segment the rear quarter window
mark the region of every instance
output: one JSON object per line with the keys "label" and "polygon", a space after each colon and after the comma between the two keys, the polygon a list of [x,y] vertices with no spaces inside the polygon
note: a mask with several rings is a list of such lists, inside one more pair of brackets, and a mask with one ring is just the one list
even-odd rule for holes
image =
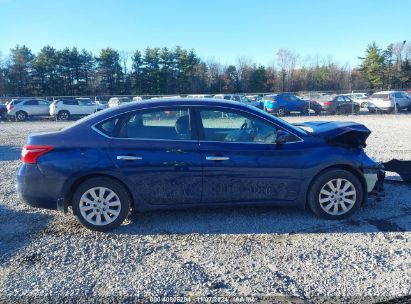
{"label": "rear quarter window", "polygon": [[118,117],[111,118],[95,125],[95,128],[102,133],[108,136],[113,137],[115,136],[117,129],[120,123],[120,121],[123,116],[116,116]]}

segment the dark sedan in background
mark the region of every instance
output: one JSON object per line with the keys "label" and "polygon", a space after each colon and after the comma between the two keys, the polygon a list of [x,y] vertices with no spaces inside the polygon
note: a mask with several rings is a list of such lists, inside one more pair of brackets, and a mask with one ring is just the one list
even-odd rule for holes
{"label": "dark sedan in background", "polygon": [[335,95],[337,96],[324,97],[324,99],[318,101],[318,102],[322,107],[324,111],[325,111],[329,114],[351,114],[349,113],[357,114],[360,110],[360,105],[354,102],[353,101],[352,99],[347,96],[341,95]]}
{"label": "dark sedan in background", "polygon": [[351,122],[313,122],[297,127],[256,108],[236,102],[212,99],[158,99],[127,104],[93,114],[60,131],[40,134],[31,134],[22,150],[22,163],[17,175],[17,190],[21,198],[31,206],[59,210],[66,213],[69,205],[82,224],[90,229],[104,231],[120,225],[132,209],[143,210],[202,207],[256,205],[278,205],[307,207],[319,216],[328,219],[342,219],[351,215],[372,195],[381,190],[383,172],[380,165],[366,155],[363,148],[370,131],[363,125]]}

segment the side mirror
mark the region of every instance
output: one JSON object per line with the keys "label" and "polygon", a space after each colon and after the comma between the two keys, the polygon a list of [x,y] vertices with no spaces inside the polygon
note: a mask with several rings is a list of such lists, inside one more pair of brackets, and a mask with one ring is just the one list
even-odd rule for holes
{"label": "side mirror", "polygon": [[282,144],[286,143],[290,134],[290,133],[287,132],[283,130],[278,130],[276,133],[276,144]]}

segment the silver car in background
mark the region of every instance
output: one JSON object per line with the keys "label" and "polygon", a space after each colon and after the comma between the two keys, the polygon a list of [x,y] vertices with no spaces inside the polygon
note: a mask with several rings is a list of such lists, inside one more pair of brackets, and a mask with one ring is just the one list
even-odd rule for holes
{"label": "silver car in background", "polygon": [[26,99],[17,99],[10,102],[7,106],[7,115],[9,118],[13,118],[17,121],[26,121],[29,117],[38,116],[49,116],[49,110],[50,102],[46,100],[42,99],[32,98],[28,98]]}
{"label": "silver car in background", "polygon": [[107,104],[109,108],[113,107],[118,106],[123,103],[127,103],[131,102],[131,99],[128,97],[112,97],[111,99],[110,97],[108,104]]}

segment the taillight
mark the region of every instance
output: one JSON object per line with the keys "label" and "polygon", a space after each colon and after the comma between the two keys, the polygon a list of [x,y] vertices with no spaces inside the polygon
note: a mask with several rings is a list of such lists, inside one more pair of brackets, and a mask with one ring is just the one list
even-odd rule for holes
{"label": "taillight", "polygon": [[388,101],[392,99],[390,95],[388,95],[385,99],[384,97],[384,101]]}
{"label": "taillight", "polygon": [[9,104],[8,106],[7,104],[7,110],[10,111],[13,109],[13,105]]}
{"label": "taillight", "polygon": [[330,101],[326,102],[324,102],[324,105],[330,105],[334,104]]}
{"label": "taillight", "polygon": [[23,163],[32,164],[36,164],[39,157],[50,151],[54,148],[53,146],[39,145],[25,145],[22,149],[21,155],[21,159]]}

